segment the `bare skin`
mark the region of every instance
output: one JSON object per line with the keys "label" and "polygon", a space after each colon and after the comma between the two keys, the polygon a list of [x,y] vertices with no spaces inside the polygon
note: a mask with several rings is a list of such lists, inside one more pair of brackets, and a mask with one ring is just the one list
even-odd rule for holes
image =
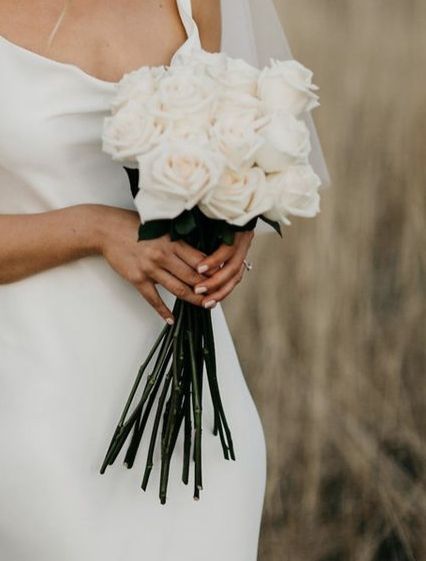
{"label": "bare skin", "polygon": [[[103,205],[83,204],[36,214],[0,215],[0,284],[10,283],[47,269],[91,255],[102,255],[112,268],[135,287],[166,321],[173,321],[172,313],[159,296],[156,285],[160,284],[176,296],[196,305],[211,307],[228,296],[241,280],[244,269],[243,263],[253,238],[253,232],[238,233],[232,246],[223,245],[214,254],[207,256],[183,242],[172,242],[167,235],[152,241],[137,242],[138,214],[134,211]],[[0,0],[0,34],[9,40],[37,53],[59,61],[74,64],[89,74],[106,81],[117,81],[126,73],[141,66],[167,64],[186,37],[177,9],[175,0],[127,0],[119,3],[102,0],[74,0],[51,47],[47,49],[46,40],[61,12],[63,4],[55,0]],[[213,52],[220,49],[220,0],[192,0],[193,13],[199,27],[201,40],[204,48]]]}

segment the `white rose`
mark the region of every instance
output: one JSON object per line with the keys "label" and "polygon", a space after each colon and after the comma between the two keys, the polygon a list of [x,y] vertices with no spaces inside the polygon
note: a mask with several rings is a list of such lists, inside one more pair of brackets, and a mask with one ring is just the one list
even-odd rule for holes
{"label": "white rose", "polygon": [[243,93],[255,96],[257,95],[258,79],[261,71],[243,60],[234,58],[228,57],[227,62],[227,67],[225,71],[216,74],[216,78],[221,86],[237,93]]}
{"label": "white rose", "polygon": [[212,121],[216,91],[212,79],[193,75],[190,68],[178,66],[169,70],[165,76],[159,81],[157,91],[148,102],[149,108],[158,118],[170,123],[174,135],[186,138],[194,133],[201,134],[206,133]]}
{"label": "white rose", "polygon": [[262,117],[261,107],[259,99],[249,94],[244,93],[240,93],[234,90],[226,90],[226,89],[219,92],[216,98],[214,108],[214,117],[216,121],[225,116],[231,115],[233,117],[237,117],[242,120],[248,122],[252,122]]}
{"label": "white rose", "polygon": [[111,117],[105,117],[104,122],[102,141],[103,143],[103,150],[111,155],[114,160],[125,162],[131,162],[136,160],[138,156],[146,153],[151,150],[167,137],[170,133],[170,127],[151,113],[141,110],[140,106],[134,101],[130,101],[129,103],[119,110]]}
{"label": "white rose", "polygon": [[205,123],[210,117],[216,93],[214,81],[204,76],[196,76],[192,74],[190,68],[178,66],[169,70],[158,83],[156,98],[153,102],[159,114],[168,119],[174,120],[195,119]]}
{"label": "white rose", "polygon": [[202,49],[185,53],[176,59],[174,66],[181,66],[186,68],[190,68],[192,73],[199,76],[204,76],[212,78],[218,82],[222,87],[233,90],[240,93],[247,93],[254,96],[257,95],[257,80],[261,71],[242,59],[234,58],[227,56],[224,52],[211,53]]}
{"label": "white rose", "polygon": [[238,115],[223,114],[210,129],[210,136],[212,145],[224,155],[228,166],[234,171],[238,171],[242,168],[249,168],[253,166],[256,153],[264,142],[264,138],[256,131],[256,121],[250,121],[241,119]]}
{"label": "white rose", "polygon": [[162,114],[166,121],[170,122],[172,134],[175,138],[190,139],[195,139],[200,138],[203,142],[208,139],[208,133],[212,120],[208,113],[204,113],[200,112],[189,115],[185,118],[179,119],[168,119],[167,114],[163,113]]}
{"label": "white rose", "polygon": [[305,122],[297,119],[293,116],[281,111],[271,115],[268,123],[260,129],[259,133],[265,138],[265,142],[260,148],[256,154],[256,163],[268,173],[284,171],[291,165],[299,163],[305,163],[311,149],[309,130]]}
{"label": "white rose", "polygon": [[111,109],[113,114],[126,105],[131,100],[142,103],[148,99],[154,94],[158,80],[165,72],[165,67],[143,67],[139,69],[124,75],[117,86],[117,91],[111,103]]}
{"label": "white rose", "polygon": [[142,222],[158,219],[173,219],[184,211],[192,209],[217,183],[224,169],[224,162],[221,155],[211,150],[208,145],[201,145],[190,142],[181,141],[164,143],[150,153],[138,159],[139,167],[139,191],[135,199],[135,203],[140,215]]}
{"label": "white rose", "polygon": [[270,192],[267,188],[264,172],[260,168],[254,167],[241,173],[237,173],[226,168],[217,185],[206,194],[199,204],[200,210],[207,216],[214,219],[221,219],[238,226],[242,226],[246,224],[253,218],[262,214],[271,207],[272,203]]}
{"label": "white rose", "polygon": [[312,91],[319,89],[312,82],[312,72],[301,64],[294,60],[282,61],[278,61],[271,59],[271,66],[263,69],[260,74],[258,81],[258,94],[262,101],[262,106],[265,112],[267,113],[282,109],[291,113],[296,116],[300,115],[303,111],[309,111],[318,106],[318,96]]}
{"label": "white rose", "polygon": [[199,75],[205,75],[211,78],[216,79],[225,73],[227,68],[228,58],[226,54],[222,52],[211,53],[200,48],[199,50],[182,53],[174,60],[174,65],[178,66],[179,65],[191,68],[192,73]]}
{"label": "white rose", "polygon": [[193,143],[199,145],[207,145],[210,141],[209,135],[207,129],[204,125],[202,127],[194,126],[196,123],[189,121],[183,121],[177,121],[173,124],[171,136],[175,141],[181,140]]}
{"label": "white rose", "polygon": [[321,180],[314,172],[310,165],[291,166],[285,173],[272,174],[268,176],[266,180],[268,189],[270,189],[274,202],[272,207],[269,211],[265,212],[265,216],[270,219],[278,221],[285,224],[291,224],[286,216],[291,215],[306,217],[314,217],[319,211],[320,196],[318,190],[321,184]]}

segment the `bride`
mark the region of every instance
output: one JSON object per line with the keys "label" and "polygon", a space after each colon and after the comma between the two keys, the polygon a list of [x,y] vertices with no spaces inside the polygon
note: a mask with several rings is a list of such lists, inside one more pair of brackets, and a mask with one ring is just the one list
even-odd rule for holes
{"label": "bride", "polygon": [[[123,166],[102,152],[102,127],[118,83],[124,74],[143,66],[168,65],[174,56],[198,46],[215,53],[225,45],[259,65],[267,54],[280,56],[268,48],[278,21],[270,0],[169,0],[67,0],[0,0],[0,57],[2,84],[0,91],[0,458],[0,559],[10,561],[111,561],[148,559],[152,561],[256,561],[266,482],[266,442],[261,420],[244,377],[220,303],[230,295],[250,267],[246,259],[254,233],[238,233],[232,246],[224,246],[207,256],[181,241],[175,243],[167,236],[151,241],[136,242],[139,221]],[[181,479],[183,433],[179,434],[170,468],[167,504],[161,505],[158,498],[160,451],[154,453],[154,468],[146,492],[140,488],[153,419],[149,418],[136,462],[130,471],[117,461],[103,476],[99,471],[113,429],[138,367],[164,322],[173,323],[171,304],[176,296],[195,305],[212,309],[217,346],[218,380],[235,447],[236,461],[224,461],[219,439],[212,434],[214,417],[210,400],[203,401],[203,460],[204,486],[200,500],[195,502]],[[326,173],[319,149],[315,155],[318,173]],[[258,57],[251,46],[255,38],[259,44]],[[250,5],[258,8],[249,22]]]}
{"label": "bride", "polygon": [[[172,242],[167,236],[153,241],[136,242],[139,223],[123,168],[101,151],[101,130],[116,84],[125,73],[145,65],[167,65],[174,54],[197,40],[210,52],[220,49],[221,19],[219,0],[182,0],[106,2],[102,0],[76,0],[64,6],[56,0],[0,0],[0,56],[2,76],[0,95],[0,317],[0,426],[1,471],[0,486],[0,558],[9,561],[110,561],[146,559],[152,561],[215,560],[255,561],[266,481],[266,450],[262,423],[243,376],[219,302],[228,296],[244,275],[244,261],[254,234],[239,233],[233,246],[223,246],[208,257],[183,242]],[[171,472],[167,505],[158,503],[159,457],[154,457],[154,470],[146,493],[140,489],[144,453],[128,472],[119,461],[103,476],[98,472],[114,425],[138,366],[163,321],[174,321],[170,312],[173,296],[214,309],[221,391],[235,443],[237,461],[224,461],[218,437],[212,435],[213,413],[209,402],[204,403],[204,437],[203,448],[205,484],[201,499],[195,503],[180,477],[182,444],[178,439]]]}

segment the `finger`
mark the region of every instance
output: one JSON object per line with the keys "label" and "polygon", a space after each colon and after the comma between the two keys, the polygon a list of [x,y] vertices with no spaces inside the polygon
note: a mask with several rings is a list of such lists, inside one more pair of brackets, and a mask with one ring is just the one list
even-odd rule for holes
{"label": "finger", "polygon": [[171,254],[164,266],[164,268],[168,271],[174,276],[189,286],[194,287],[196,284],[203,283],[206,277],[197,273],[194,269],[188,265],[181,259],[175,254]]}
{"label": "finger", "polygon": [[216,269],[217,272],[213,275],[205,275],[210,277],[209,279],[198,284],[194,287],[194,291],[198,294],[210,293],[213,291],[219,290],[221,286],[227,283],[232,277],[237,276],[243,264],[243,262],[247,255],[248,250],[248,246],[246,238],[240,238],[236,238],[237,242],[235,246],[235,253],[223,266]]}
{"label": "finger", "polygon": [[203,274],[202,276],[206,277],[210,277],[214,275],[214,274],[220,270],[221,270],[222,267],[215,267],[210,269],[204,273]]}
{"label": "finger", "polygon": [[[206,254],[194,248],[185,242],[180,240],[176,242],[175,251],[175,255],[187,263],[191,267],[196,270],[199,263],[207,257]],[[209,269],[203,276],[210,276],[214,274],[220,267],[215,267]]]}
{"label": "finger", "polygon": [[202,294],[211,293],[218,290],[234,277],[238,275],[242,265],[244,257],[243,253],[240,252],[234,255],[223,267],[218,269],[216,273],[209,278],[197,283],[194,287],[194,292],[197,294]]}
{"label": "finger", "polygon": [[160,284],[179,299],[184,300],[200,307],[203,299],[202,296],[197,295],[194,293],[192,288],[181,281],[164,269],[160,269],[155,272],[153,276],[154,280]]}
{"label": "finger", "polygon": [[206,254],[191,246],[187,243],[179,239],[174,245],[175,254],[188,265],[194,269],[196,269],[198,264],[206,257]]}
{"label": "finger", "polygon": [[197,271],[201,274],[206,273],[209,269],[220,267],[221,263],[226,263],[235,252],[237,247],[233,245],[222,244],[216,251],[209,256],[200,261],[197,267]]}
{"label": "finger", "polygon": [[242,265],[238,274],[233,277],[224,285],[218,290],[212,293],[205,297],[202,303],[203,307],[213,307],[213,302],[216,303],[221,301],[228,296],[241,281],[243,277],[244,273],[244,268]]}
{"label": "finger", "polygon": [[174,323],[174,318],[172,313],[166,305],[160,296],[156,288],[152,282],[145,282],[137,287],[140,293],[167,323],[172,324]]}

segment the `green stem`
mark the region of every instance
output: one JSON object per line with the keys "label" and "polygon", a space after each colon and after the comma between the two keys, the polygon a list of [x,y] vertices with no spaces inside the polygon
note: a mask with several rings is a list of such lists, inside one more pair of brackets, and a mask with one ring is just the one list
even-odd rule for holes
{"label": "green stem", "polygon": [[182,305],[178,319],[178,323],[173,338],[173,361],[172,366],[173,378],[173,382],[171,399],[171,403],[167,420],[167,424],[165,434],[163,441],[163,446],[167,448],[170,438],[173,425],[173,420],[176,416],[177,410],[179,404],[178,400],[182,392],[182,386],[179,374],[180,374],[181,366],[178,354],[179,342],[185,310],[185,305]]}
{"label": "green stem", "polygon": [[172,437],[181,400],[182,392],[182,383],[180,374],[182,370],[182,362],[179,355],[180,341],[182,335],[185,310],[185,304],[183,301],[180,307],[176,330],[174,335],[173,344],[173,362],[172,366],[173,380],[171,395],[168,401],[164,417],[161,447],[162,457],[160,481],[160,500],[163,505],[166,501],[166,497],[168,482],[168,478],[172,452],[173,452],[173,439]]}
{"label": "green stem", "polygon": [[206,313],[203,314],[204,326],[204,331],[206,338],[206,345],[204,351],[208,376],[212,393],[212,397],[215,397],[216,404],[227,438],[229,451],[232,459],[235,460],[235,453],[231,433],[226,418],[221,398],[217,379],[215,353],[214,337],[210,310],[206,310]]}
{"label": "green stem", "polygon": [[172,369],[170,369],[166,376],[161,394],[159,400],[150,441],[147,457],[146,465],[143,480],[141,486],[144,491],[146,490],[149,478],[153,465],[153,457],[158,430],[162,411],[166,397],[172,378]]}
{"label": "green stem", "polygon": [[201,447],[202,425],[202,406],[200,398],[200,392],[195,351],[195,343],[193,319],[192,309],[188,308],[187,314],[188,320],[188,329],[187,334],[190,353],[190,357],[192,380],[192,390],[193,410],[195,430],[195,466],[194,489],[194,498],[199,499],[199,490],[202,489],[202,464]]}
{"label": "green stem", "polygon": [[131,391],[121,415],[119,421],[112,438],[100,471],[102,475],[109,463],[108,459],[110,451],[114,444],[126,416],[143,375],[157,349],[167,334],[170,329],[170,325],[166,325],[161,332],[154,344],[146,359],[139,369],[138,373]]}
{"label": "green stem", "polygon": [[150,375],[148,376],[141,400],[135,408],[127,421],[120,427],[116,440],[108,454],[106,459],[109,465],[113,464],[121,450],[134,424],[138,422],[142,408],[149,397],[164,366],[170,353],[170,345],[171,337],[173,332],[169,330],[159,359],[156,363],[156,367]]}
{"label": "green stem", "polygon": [[154,386],[142,415],[142,409],[140,410],[140,414],[134,425],[134,433],[125,457],[124,462],[129,469],[133,466],[135,459],[143,434],[147,421],[160,387],[165,375],[172,351],[170,350],[163,363],[158,375]]}
{"label": "green stem", "polygon": [[[139,371],[137,379],[133,387],[118,425],[116,429],[110,446],[107,452],[101,471],[103,473],[108,465],[112,465],[120,452],[134,424],[139,422],[142,409],[145,402],[148,398],[163,367],[170,349],[170,345],[174,330],[172,326],[166,325],[163,329],[159,337],[150,352],[146,360]],[[162,343],[160,351],[155,364],[153,372],[148,375],[146,384],[140,401],[128,419],[124,421],[134,397],[141,378],[140,374],[146,369],[153,357],[160,343]],[[176,302],[174,311],[179,309]]]}
{"label": "green stem", "polygon": [[189,480],[190,454],[191,446],[191,433],[192,429],[191,418],[191,409],[190,394],[188,391],[185,395],[185,400],[184,404],[185,412],[184,439],[184,456],[182,477],[182,481],[186,484],[188,484]]}

